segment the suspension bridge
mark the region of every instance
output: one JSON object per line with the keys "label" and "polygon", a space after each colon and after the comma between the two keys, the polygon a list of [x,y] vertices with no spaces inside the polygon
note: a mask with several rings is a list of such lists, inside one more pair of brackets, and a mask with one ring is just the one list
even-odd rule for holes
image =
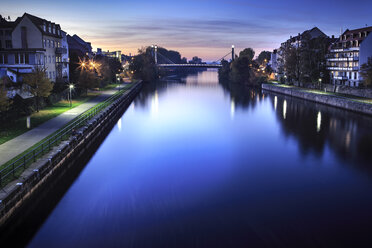
{"label": "suspension bridge", "polygon": [[[234,44],[232,47],[230,52],[218,60],[208,64],[206,63],[193,63],[179,64],[175,63],[171,60],[159,52],[158,49],[157,45],[153,45],[152,48],[155,63],[158,67],[165,68],[218,68],[222,67],[221,63],[220,62],[228,56],[231,55],[232,60],[236,59],[235,58],[235,49]],[[168,63],[158,63],[158,57],[163,58],[161,59],[165,61]]]}

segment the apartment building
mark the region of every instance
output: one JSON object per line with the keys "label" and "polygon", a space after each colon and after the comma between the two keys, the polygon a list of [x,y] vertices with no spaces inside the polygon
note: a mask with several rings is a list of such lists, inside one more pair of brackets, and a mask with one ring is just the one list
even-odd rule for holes
{"label": "apartment building", "polygon": [[60,50],[62,39],[62,31],[60,25],[54,23],[50,21],[25,13],[22,17],[18,17],[14,22],[1,18],[0,25],[0,34],[1,38],[0,51],[0,70],[12,72],[16,74],[18,78],[10,78],[15,82],[22,80],[22,76],[26,73],[30,73],[35,66],[42,66],[46,68],[46,75],[51,81],[55,82],[57,78],[57,61],[62,61],[62,54]]}
{"label": "apartment building", "polygon": [[372,57],[372,26],[363,28],[351,30],[347,30],[339,37],[338,41],[331,45],[327,59],[327,68],[330,73],[331,82],[336,85],[343,85],[355,87],[359,86],[362,80],[360,73],[360,68],[362,64],[366,63],[369,57]]}
{"label": "apartment building", "polygon": [[56,67],[57,78],[57,82],[66,83],[70,82],[69,81],[69,50],[67,38],[67,33],[63,31],[61,31],[62,38],[61,41],[61,46],[57,48],[56,49],[56,54],[61,56],[57,56]]}
{"label": "apartment building", "polygon": [[310,29],[298,34],[297,36],[290,36],[290,38],[281,44],[280,48],[276,49],[273,51],[270,63],[275,73],[283,73],[284,59],[284,51],[285,51],[287,47],[293,47],[298,48],[304,46],[306,46],[306,41],[321,37],[326,38],[328,37],[325,33],[321,31],[318,27],[313,27],[315,28]]}
{"label": "apartment building", "polygon": [[111,53],[108,49],[108,51],[102,51],[102,49],[101,48],[97,48],[96,56],[97,55],[99,55],[107,57],[114,58],[118,59],[121,64],[122,60],[122,56],[120,55],[122,55],[120,50],[116,51],[111,51]]}

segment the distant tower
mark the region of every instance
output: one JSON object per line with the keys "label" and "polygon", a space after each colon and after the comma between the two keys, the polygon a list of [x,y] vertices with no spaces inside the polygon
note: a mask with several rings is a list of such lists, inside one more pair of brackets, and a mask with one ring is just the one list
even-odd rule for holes
{"label": "distant tower", "polygon": [[159,63],[158,62],[157,57],[157,50],[158,48],[156,44],[155,46],[155,64]]}
{"label": "distant tower", "polygon": [[232,61],[234,61],[235,57],[235,47],[236,46],[232,45]]}

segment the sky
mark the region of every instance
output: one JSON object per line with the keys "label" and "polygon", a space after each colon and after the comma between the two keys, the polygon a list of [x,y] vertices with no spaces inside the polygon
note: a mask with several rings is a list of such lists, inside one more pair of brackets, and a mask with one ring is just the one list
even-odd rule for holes
{"label": "sky", "polygon": [[198,56],[207,61],[211,61],[219,59],[231,51],[231,45],[235,45],[237,51],[250,47],[256,51],[256,55],[263,50],[272,50],[279,47],[281,43],[290,37],[316,26],[329,36],[333,35],[339,36],[341,30],[372,26],[372,0],[366,0],[349,1],[343,0],[315,0],[309,1],[287,0],[278,1],[270,0],[191,0],[185,1],[155,0],[73,0],[55,1],[35,0],[0,0],[0,15],[9,16],[14,20],[26,12],[54,22],[60,24],[63,30],[72,35],[76,34],[85,40],[91,42],[94,50],[98,47],[104,50],[120,50],[125,54],[136,54],[139,48],[154,44],[170,49],[179,51],[181,55],[190,59],[194,56]]}

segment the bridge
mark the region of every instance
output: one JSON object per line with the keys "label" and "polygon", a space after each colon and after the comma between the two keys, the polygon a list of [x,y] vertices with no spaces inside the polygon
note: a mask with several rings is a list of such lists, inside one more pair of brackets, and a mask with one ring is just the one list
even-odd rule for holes
{"label": "bridge", "polygon": [[[213,62],[209,64],[205,63],[196,64],[192,63],[181,64],[177,64],[165,56],[161,54],[158,50],[158,46],[157,45],[153,45],[151,46],[156,66],[162,68],[221,68],[222,66],[220,62],[226,57],[231,54],[232,55],[231,57],[233,61],[235,58],[235,48],[233,44],[232,46],[232,51],[227,54],[218,60]],[[165,63],[159,64],[158,62],[158,56],[159,56],[169,63]]]}

